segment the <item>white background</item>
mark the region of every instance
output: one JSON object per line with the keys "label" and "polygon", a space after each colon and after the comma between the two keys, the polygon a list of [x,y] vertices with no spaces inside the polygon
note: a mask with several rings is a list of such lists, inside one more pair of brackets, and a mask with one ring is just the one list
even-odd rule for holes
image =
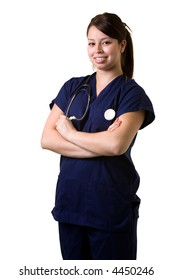
{"label": "white background", "polygon": [[[133,32],[133,36],[135,59],[135,67],[134,78],[146,91],[153,103],[156,115],[155,122],[139,133],[132,155],[137,169],[141,177],[141,184],[138,194],[141,198],[140,217],[138,225],[138,259],[133,265],[154,266],[157,272],[156,279],[162,279],[170,274],[173,229],[172,224],[172,156],[172,71],[172,51],[173,47],[172,32],[173,23],[171,1],[107,0],[84,1],[70,0],[5,0],[0,2],[0,136],[0,241],[1,267],[0,274],[5,279],[19,279],[18,270],[25,265],[31,268],[42,266],[49,268],[64,264],[60,255],[57,225],[51,215],[54,199],[57,176],[59,171],[59,155],[41,149],[40,140],[43,127],[49,112],[49,103],[53,99],[64,82],[69,78],[92,73],[92,67],[87,56],[86,28],[91,18],[98,14],[106,11],[118,14],[123,21],[127,23]],[[129,266],[129,261],[123,264]]]}

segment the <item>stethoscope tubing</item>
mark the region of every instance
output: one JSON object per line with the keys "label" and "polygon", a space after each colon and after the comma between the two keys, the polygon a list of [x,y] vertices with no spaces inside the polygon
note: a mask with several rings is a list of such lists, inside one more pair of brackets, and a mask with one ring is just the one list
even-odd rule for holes
{"label": "stethoscope tubing", "polygon": [[[77,88],[72,97],[69,104],[67,109],[66,112],[66,117],[67,117],[71,120],[75,119],[76,120],[81,121],[86,115],[89,108],[90,101],[91,97],[91,89],[89,84],[87,83],[86,83],[82,85]],[[88,97],[86,108],[86,109],[82,117],[80,118],[75,117],[77,116],[72,116],[68,117],[68,114],[71,106],[75,98],[78,94],[78,93],[82,91],[82,90],[85,91],[87,91]]]}

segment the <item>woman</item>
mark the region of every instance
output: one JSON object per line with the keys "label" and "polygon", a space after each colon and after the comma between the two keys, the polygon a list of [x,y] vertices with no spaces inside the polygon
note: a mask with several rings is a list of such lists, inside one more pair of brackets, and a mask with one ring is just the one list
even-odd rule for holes
{"label": "woman", "polygon": [[[63,85],[57,96],[51,103],[51,111],[44,128],[41,142],[42,148],[50,150],[61,155],[60,172],[58,178],[55,203],[52,213],[55,220],[59,222],[59,233],[62,257],[67,260],[77,259],[82,260],[86,259],[101,260],[136,260],[137,242],[137,223],[140,200],[136,194],[139,186],[139,176],[132,161],[130,153],[135,141],[138,130],[143,128],[150,124],[155,118],[152,104],[142,87],[137,84],[132,78],[133,74],[133,45],[128,26],[115,14],[104,13],[96,16],[91,20],[87,29],[88,47],[88,56],[96,71],[92,76],[72,78]],[[74,91],[87,82],[91,91],[91,96],[87,107],[88,97],[83,87],[76,96]]]}

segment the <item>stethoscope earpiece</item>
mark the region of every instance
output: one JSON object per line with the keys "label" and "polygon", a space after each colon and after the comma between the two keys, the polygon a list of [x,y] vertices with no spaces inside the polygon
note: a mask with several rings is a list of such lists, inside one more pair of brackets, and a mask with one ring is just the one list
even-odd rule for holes
{"label": "stethoscope earpiece", "polygon": [[112,120],[115,116],[116,114],[114,110],[112,109],[107,109],[104,114],[105,119],[108,120]]}
{"label": "stethoscope earpiece", "polygon": [[77,118],[75,116],[71,116],[70,118],[69,116],[69,120],[73,120]]}

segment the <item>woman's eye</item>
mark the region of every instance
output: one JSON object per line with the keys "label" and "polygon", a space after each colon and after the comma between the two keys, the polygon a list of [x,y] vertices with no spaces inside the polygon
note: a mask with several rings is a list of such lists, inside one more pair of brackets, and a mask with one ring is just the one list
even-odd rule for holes
{"label": "woman's eye", "polygon": [[96,44],[89,42],[91,43],[88,43],[89,46],[94,46]]}
{"label": "woman's eye", "polygon": [[109,41],[105,41],[104,40],[103,44],[107,45],[112,43]]}

